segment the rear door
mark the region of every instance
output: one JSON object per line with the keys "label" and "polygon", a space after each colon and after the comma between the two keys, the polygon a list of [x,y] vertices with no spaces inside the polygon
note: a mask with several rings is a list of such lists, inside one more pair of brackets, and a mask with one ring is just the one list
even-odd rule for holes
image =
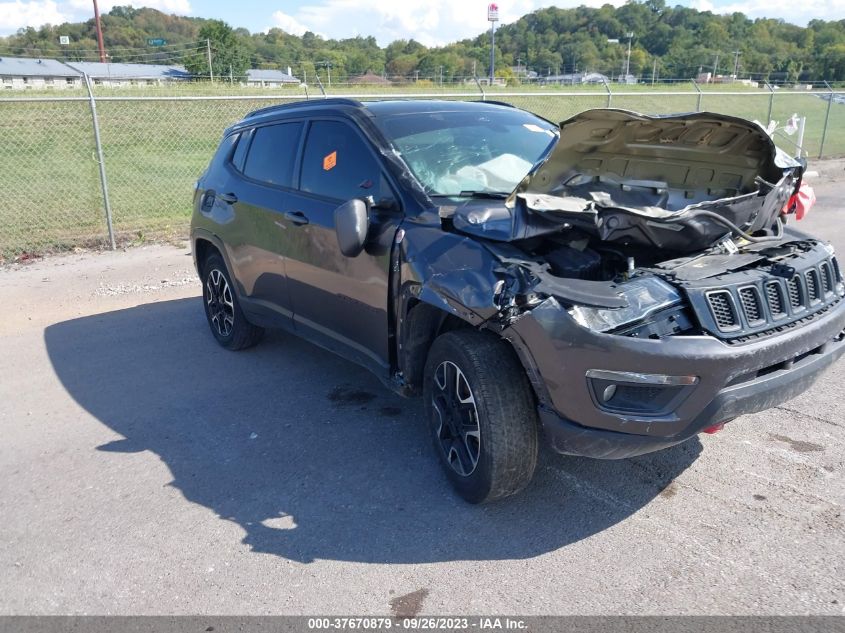
{"label": "rear door", "polygon": [[383,171],[379,155],[351,121],[336,119],[315,119],[308,124],[300,168],[299,188],[288,197],[285,218],[290,224],[287,233],[286,268],[296,328],[327,347],[377,370],[389,367],[388,340],[388,289],[391,245],[402,216],[397,202],[394,209],[371,212],[372,222],[365,251],[355,258],[347,258],[340,253],[335,232],[334,211],[340,204],[354,198],[369,198],[379,207],[388,207],[396,197]]}
{"label": "rear door", "polygon": [[[258,312],[283,323],[292,323],[292,307],[285,271],[286,232],[287,226],[283,221],[283,213],[289,203],[304,125],[300,120],[259,126],[243,134],[233,160],[235,168],[241,172],[238,185],[231,202],[242,217],[249,218],[242,241],[244,245],[239,251],[233,264],[239,271],[248,310],[253,313]],[[244,155],[240,156],[240,143],[248,143]]]}

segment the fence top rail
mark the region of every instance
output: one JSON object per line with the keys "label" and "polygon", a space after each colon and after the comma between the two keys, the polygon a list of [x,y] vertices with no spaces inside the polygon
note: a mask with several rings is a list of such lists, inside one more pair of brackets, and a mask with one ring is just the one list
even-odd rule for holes
{"label": "fence top rail", "polygon": [[[609,93],[594,91],[504,92],[487,93],[491,100],[516,97],[587,97],[604,98],[610,95],[614,97],[676,96],[729,96],[768,97],[774,94],[788,94],[817,96],[843,94],[839,91],[829,90],[779,90],[775,92],[733,91],[690,91],[614,91]],[[294,95],[274,94],[255,94],[251,95],[227,95],[113,96],[94,96],[96,101],[148,101],[152,102],[171,101],[235,101],[322,100],[323,96],[299,94]],[[359,93],[328,95],[354,99],[401,99],[468,98],[481,99],[482,95],[477,92],[439,92],[411,93]],[[16,97],[10,98],[0,97],[0,103],[71,102],[87,102],[90,98],[79,96],[40,96],[38,97]]]}

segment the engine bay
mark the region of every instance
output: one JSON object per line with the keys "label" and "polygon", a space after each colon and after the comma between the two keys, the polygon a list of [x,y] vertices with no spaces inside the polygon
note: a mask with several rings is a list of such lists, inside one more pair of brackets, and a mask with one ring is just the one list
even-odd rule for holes
{"label": "engine bay", "polygon": [[514,318],[551,296],[560,302],[580,325],[596,331],[653,339],[682,334],[709,334],[730,342],[765,334],[821,313],[845,295],[838,265],[827,245],[784,226],[785,215],[800,189],[804,165],[777,149],[767,134],[757,123],[711,113],[650,117],[620,110],[591,110],[560,124],[560,137],[546,156],[525,176],[505,202],[478,198],[439,208],[444,228],[479,238],[497,256],[510,280],[499,298],[507,318]]}

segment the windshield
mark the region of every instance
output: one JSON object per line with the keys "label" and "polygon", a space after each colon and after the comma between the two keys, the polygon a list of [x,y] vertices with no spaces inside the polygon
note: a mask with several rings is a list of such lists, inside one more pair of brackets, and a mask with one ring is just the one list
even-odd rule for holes
{"label": "windshield", "polygon": [[416,113],[379,117],[380,127],[429,195],[436,196],[463,196],[481,194],[509,194],[529,171],[533,165],[541,159],[557,137],[557,127],[539,118],[520,110],[503,108],[480,111]]}

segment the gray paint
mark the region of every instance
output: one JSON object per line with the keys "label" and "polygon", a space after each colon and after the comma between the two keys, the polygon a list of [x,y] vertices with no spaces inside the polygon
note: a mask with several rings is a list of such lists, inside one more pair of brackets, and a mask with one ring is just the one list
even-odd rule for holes
{"label": "gray paint", "polygon": [[[839,334],[845,329],[845,303],[839,296],[802,326],[732,346],[703,331],[655,339],[594,332],[577,324],[562,303],[573,300],[564,277],[553,277],[548,268],[516,247],[461,233],[442,221],[453,217],[455,208],[438,208],[428,199],[373,122],[382,111],[428,108],[445,112],[469,107],[487,111],[504,106],[488,104],[456,104],[444,102],[361,104],[344,98],[263,109],[232,128],[228,134],[256,125],[285,120],[301,120],[316,116],[343,119],[355,124],[383,159],[383,168],[401,197],[403,212],[380,222],[364,259],[342,257],[325,218],[331,209],[293,190],[266,194],[264,206],[276,209],[278,220],[261,231],[241,209],[216,210],[220,204],[202,205],[207,196],[239,185],[221,166],[228,156],[226,139],[196,191],[192,235],[195,256],[206,240],[226,255],[246,310],[262,324],[284,327],[369,368],[394,389],[405,394],[418,390],[404,379],[416,372],[398,345],[416,336],[401,329],[420,303],[472,326],[497,332],[514,347],[533,386],[541,415],[553,447],[558,451],[595,457],[620,458],[662,448],[689,439],[707,426],[746,413],[771,408],[805,390],[845,349]],[[615,413],[597,404],[584,375],[592,369],[698,376],[699,380],[668,413],[649,416]],[[290,311],[268,303],[257,305],[248,297],[255,280],[272,271],[295,299]],[[314,230],[289,225],[282,212],[292,205],[315,222]],[[828,255],[825,245],[790,230],[783,242],[803,241],[814,254]],[[713,274],[715,287],[731,275]],[[650,270],[671,282],[670,273]],[[297,316],[297,295],[305,313]],[[761,162],[771,169],[775,156]],[[266,242],[260,253],[254,246]]]}

